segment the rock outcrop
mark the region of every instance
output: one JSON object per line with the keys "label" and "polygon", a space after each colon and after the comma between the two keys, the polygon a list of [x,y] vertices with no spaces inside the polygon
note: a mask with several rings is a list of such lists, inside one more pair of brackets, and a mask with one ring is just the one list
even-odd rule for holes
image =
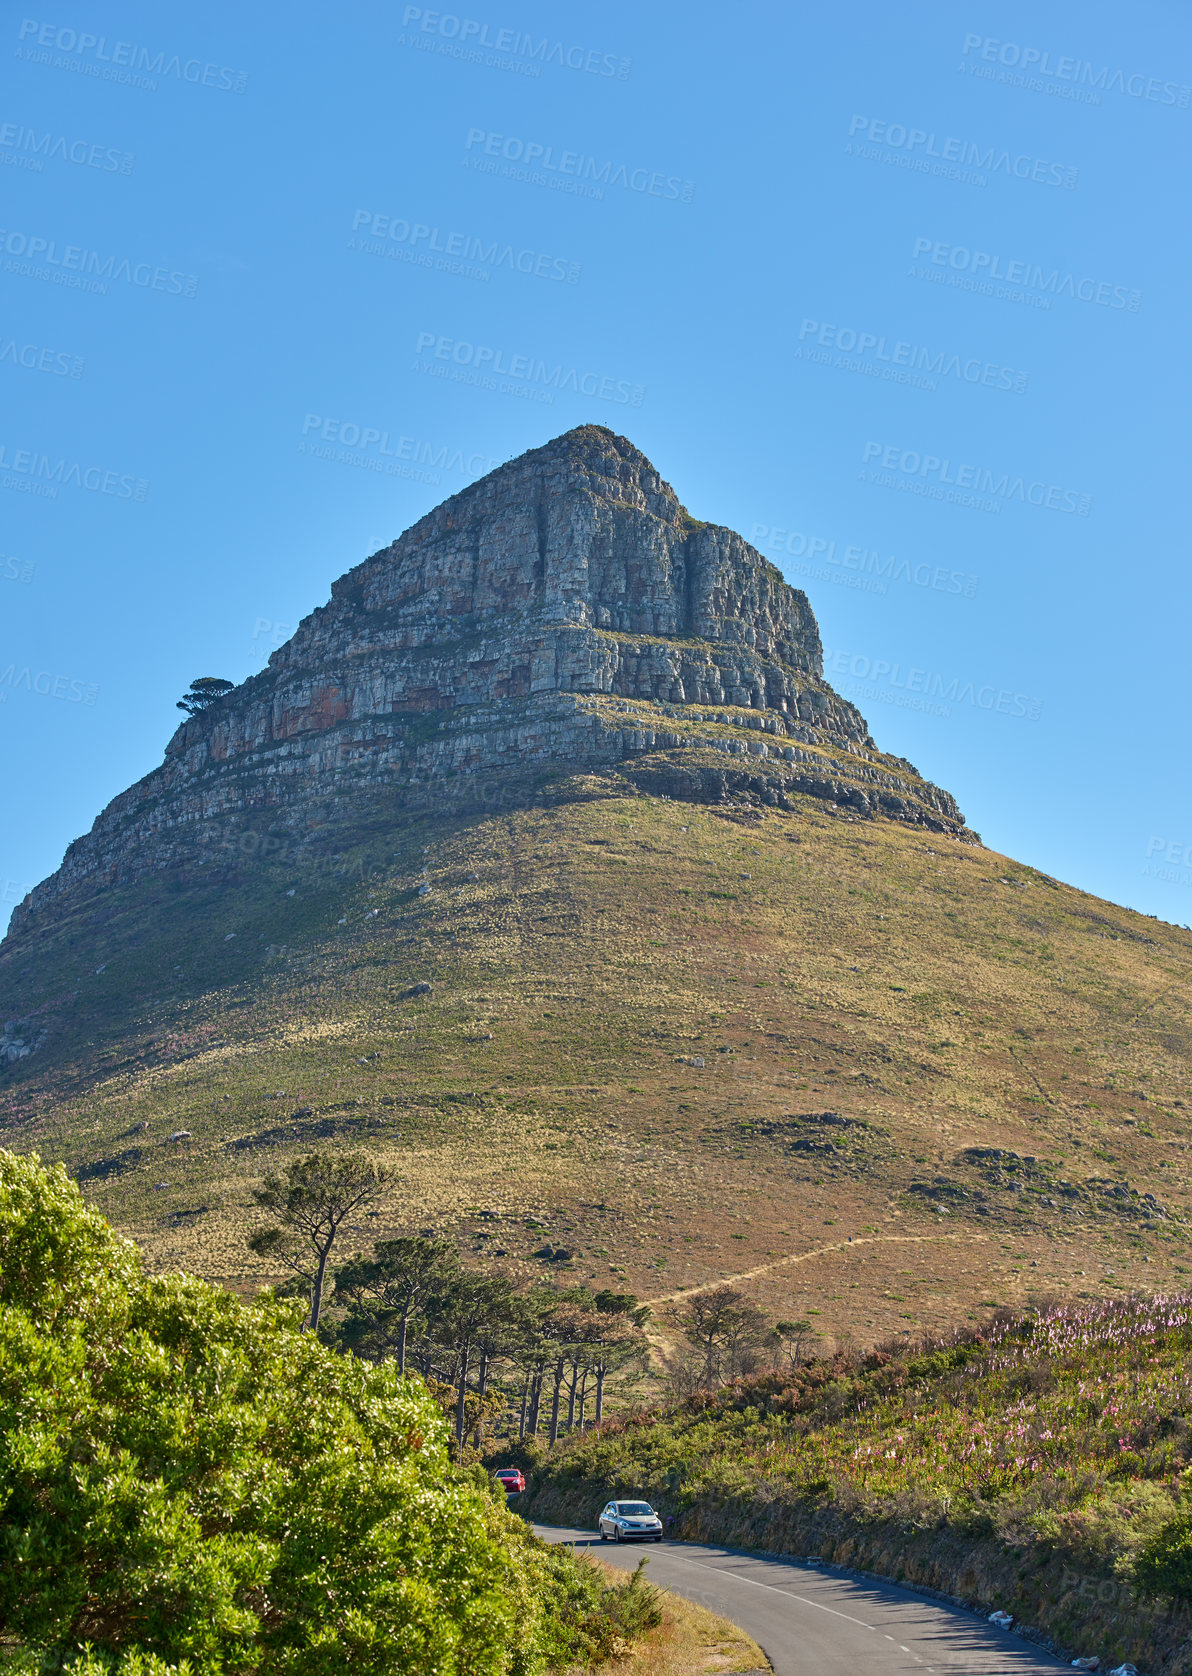
{"label": "rock outcrop", "polygon": [[735,532],[691,518],[647,459],[626,438],[586,425],[510,462],[444,503],[334,584],[329,604],[313,612],[261,672],[176,730],[161,766],[114,800],[13,916],[15,926],[81,882],[119,881],[162,866],[184,865],[261,817],[296,844],[348,817],[356,800],[402,813],[442,806],[460,811],[516,802],[547,774],[618,771],[662,795],[786,803],[794,794],[820,797],[864,817],[886,815],[971,839],[952,797],[922,779],[908,762],[879,753],[860,713],[823,682],[819,633],[808,599]]}

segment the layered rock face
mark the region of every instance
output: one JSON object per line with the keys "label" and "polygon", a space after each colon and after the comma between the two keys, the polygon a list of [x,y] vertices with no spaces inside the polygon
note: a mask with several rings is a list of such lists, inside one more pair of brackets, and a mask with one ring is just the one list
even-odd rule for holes
{"label": "layered rock face", "polygon": [[788,803],[792,794],[814,795],[866,817],[883,814],[971,838],[954,801],[901,760],[878,753],[859,712],[823,682],[819,634],[808,599],[734,531],[692,520],[646,458],[626,438],[585,425],[507,464],[447,501],[334,584],[330,603],[312,613],[262,671],[176,731],[160,767],[113,801],[13,917],[15,926],[82,881],[112,881],[201,858],[204,848],[263,818],[296,841],[350,819],[354,800],[401,814],[436,807],[464,810],[516,802],[545,774],[619,770],[664,795]]}

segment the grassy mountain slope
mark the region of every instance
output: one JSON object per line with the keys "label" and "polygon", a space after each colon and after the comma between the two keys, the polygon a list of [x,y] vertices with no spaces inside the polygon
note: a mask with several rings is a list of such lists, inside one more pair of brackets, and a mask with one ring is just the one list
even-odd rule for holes
{"label": "grassy mountain slope", "polygon": [[1169,1283],[1186,1265],[1192,934],[1095,899],[989,851],[892,822],[854,820],[808,798],[791,811],[713,808],[648,796],[612,773],[549,785],[534,806],[486,817],[400,820],[380,806],[318,861],[251,833],[208,865],[74,898],[69,910],[13,933],[0,948],[0,1016],[37,1047],[0,1081],[2,1144],[68,1162],[93,1201],[163,1266],[183,1265],[237,1285],[263,1278],[244,1245],[249,1181],[319,1136],[368,1143],[400,1170],[404,1185],[355,1239],[433,1226],[515,1267],[609,1278],[649,1299],[736,1273],[771,1307],[812,1311],[823,1333],[873,1340],[1052,1288],[1078,1293]]}

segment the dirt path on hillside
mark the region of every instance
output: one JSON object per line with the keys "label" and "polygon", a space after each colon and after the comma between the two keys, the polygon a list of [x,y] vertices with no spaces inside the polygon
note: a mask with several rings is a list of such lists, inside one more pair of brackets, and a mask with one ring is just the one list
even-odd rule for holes
{"label": "dirt path on hillside", "polygon": [[682,1298],[689,1298],[718,1288],[757,1278],[779,1269],[800,1264],[819,1256],[872,1244],[899,1243],[929,1243],[986,1242],[990,1236],[980,1234],[942,1234],[936,1235],[905,1236],[899,1235],[854,1237],[805,1252],[790,1255],[742,1272],[722,1277],[697,1286],[682,1288],[670,1293],[644,1300],[651,1307]]}

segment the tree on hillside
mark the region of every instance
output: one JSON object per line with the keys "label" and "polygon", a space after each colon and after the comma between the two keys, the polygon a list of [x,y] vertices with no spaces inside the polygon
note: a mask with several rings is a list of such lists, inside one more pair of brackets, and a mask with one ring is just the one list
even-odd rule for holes
{"label": "tree on hillside", "polygon": [[587,1341],[591,1329],[590,1312],[585,1306],[586,1296],[582,1288],[575,1288],[562,1295],[541,1324],[540,1332],[548,1351],[550,1377],[552,1382],[552,1396],[549,1426],[549,1442],[553,1445],[559,1436],[561,1395],[565,1376],[569,1363]]}
{"label": "tree on hillside", "polygon": [[668,1311],[668,1319],[680,1332],[686,1344],[667,1358],[666,1367],[671,1384],[682,1394],[697,1389],[711,1390],[733,1379],[754,1372],[772,1356],[776,1340],[761,1309],[730,1286],[721,1286],[680,1301]]}
{"label": "tree on hillside", "polygon": [[607,1320],[594,1311],[584,1308],[582,1314],[578,1316],[578,1332],[567,1348],[567,1363],[570,1369],[568,1392],[567,1429],[569,1433],[576,1429],[578,1404],[579,1426],[582,1431],[589,1379],[593,1377],[598,1363],[601,1359],[602,1342],[608,1326]]}
{"label": "tree on hillside", "polygon": [[535,1294],[522,1291],[501,1271],[464,1268],[456,1247],[446,1239],[404,1237],[377,1243],[372,1257],[354,1256],[337,1271],[332,1303],[347,1307],[330,1334],[339,1347],[374,1361],[394,1357],[401,1372],[416,1360],[424,1381],[441,1399],[454,1422],[456,1451],[462,1460],[466,1435],[473,1431],[478,1448],[485,1428],[502,1409],[505,1398],[489,1389],[502,1363],[524,1366],[533,1353],[540,1321],[549,1306]]}
{"label": "tree on hillside", "polygon": [[811,1360],[811,1352],[818,1336],[808,1319],[778,1320],[773,1327],[780,1355],[792,1368]]}
{"label": "tree on hillside", "polygon": [[549,1289],[539,1287],[528,1299],[530,1318],[529,1326],[513,1353],[522,1374],[522,1386],[519,1417],[519,1437],[538,1435],[543,1384],[555,1348],[544,1332],[544,1323],[554,1306],[554,1299]]}
{"label": "tree on hillside", "polygon": [[[649,1343],[640,1324],[624,1315],[617,1315],[607,1319],[595,1349],[594,1368],[596,1381],[594,1422],[598,1425],[603,1421],[605,1386],[609,1374],[635,1369],[640,1372],[649,1365]],[[583,1407],[579,1420],[583,1424]]]}
{"label": "tree on hillside", "polygon": [[[603,1418],[604,1387],[608,1373],[644,1364],[649,1348],[642,1328],[650,1313],[632,1294],[604,1290],[593,1295],[586,1287],[521,1289],[501,1270],[466,1268],[455,1245],[447,1239],[406,1236],[376,1243],[371,1256],[354,1255],[335,1271],[333,1323],[323,1336],[340,1349],[374,1362],[395,1359],[400,1373],[415,1364],[453,1423],[457,1455],[462,1461],[468,1436],[479,1450],[485,1430],[518,1393],[502,1386],[503,1369],[517,1370],[520,1389],[519,1436],[538,1434],[544,1384],[551,1388],[550,1436],[555,1441],[563,1428],[583,1430],[593,1387],[597,1423]],[[290,1246],[295,1271],[307,1275],[312,1257]],[[267,1253],[278,1248],[279,1233],[258,1238],[258,1248]],[[566,1391],[566,1420],[561,1406]]]}
{"label": "tree on hillside", "polygon": [[454,1347],[455,1359],[451,1382],[457,1391],[455,1429],[457,1457],[462,1458],[466,1428],[466,1400],[473,1353],[478,1356],[477,1395],[484,1399],[495,1350],[502,1338],[516,1331],[521,1312],[516,1292],[508,1277],[496,1273],[463,1272],[443,1300],[438,1323],[440,1334]]}
{"label": "tree on hillside", "polygon": [[327,1151],[312,1153],[291,1163],[282,1176],[271,1172],[253,1192],[253,1199],[275,1219],[275,1225],[253,1235],[247,1243],[257,1255],[281,1264],[309,1285],[310,1303],[307,1327],[312,1330],[318,1327],[328,1257],[346,1219],[377,1197],[389,1178],[386,1172],[366,1153],[335,1154]]}
{"label": "tree on hillside", "polygon": [[411,1324],[423,1325],[425,1318],[419,1314],[431,1300],[450,1291],[462,1276],[458,1253],[451,1241],[410,1236],[377,1243],[372,1259],[355,1256],[336,1272],[333,1302],[346,1305],[348,1312],[339,1329],[339,1338],[352,1350],[378,1360],[389,1354],[395,1355],[399,1372],[405,1372]]}
{"label": "tree on hillside", "polygon": [[234,688],[235,683],[222,678],[208,677],[194,679],[189,689],[176,706],[192,716],[202,713]]}
{"label": "tree on hillside", "polygon": [[643,1328],[652,1315],[648,1305],[640,1304],[634,1294],[617,1292],[611,1289],[603,1289],[592,1295],[592,1306],[599,1311],[608,1315],[628,1317],[638,1328]]}
{"label": "tree on hillside", "polygon": [[[555,1443],[565,1422],[568,1429],[583,1429],[589,1386],[594,1380],[597,1422],[603,1418],[604,1385],[608,1372],[643,1361],[648,1349],[642,1328],[650,1312],[631,1295],[605,1291],[594,1295],[584,1286],[558,1290],[542,1289],[538,1294],[538,1323],[515,1357],[524,1374],[519,1434],[539,1435],[544,1390],[550,1391],[549,1442]],[[561,1420],[563,1390],[567,1391],[567,1422]]]}
{"label": "tree on hillside", "polygon": [[585,1289],[576,1289],[572,1299],[577,1313],[573,1316],[572,1337],[565,1355],[571,1371],[568,1394],[567,1431],[584,1430],[589,1381],[595,1379],[595,1419],[598,1424],[603,1418],[604,1383],[610,1370],[646,1363],[649,1348],[642,1329],[651,1312],[632,1295],[604,1290],[593,1295]]}
{"label": "tree on hillside", "polygon": [[616,1292],[610,1289],[603,1289],[593,1294],[593,1307],[608,1319],[600,1343],[600,1352],[596,1365],[595,1423],[599,1424],[603,1417],[603,1400],[605,1380],[609,1372],[637,1364],[642,1368],[648,1365],[649,1346],[644,1329],[651,1315],[650,1307],[639,1303],[633,1294]]}

